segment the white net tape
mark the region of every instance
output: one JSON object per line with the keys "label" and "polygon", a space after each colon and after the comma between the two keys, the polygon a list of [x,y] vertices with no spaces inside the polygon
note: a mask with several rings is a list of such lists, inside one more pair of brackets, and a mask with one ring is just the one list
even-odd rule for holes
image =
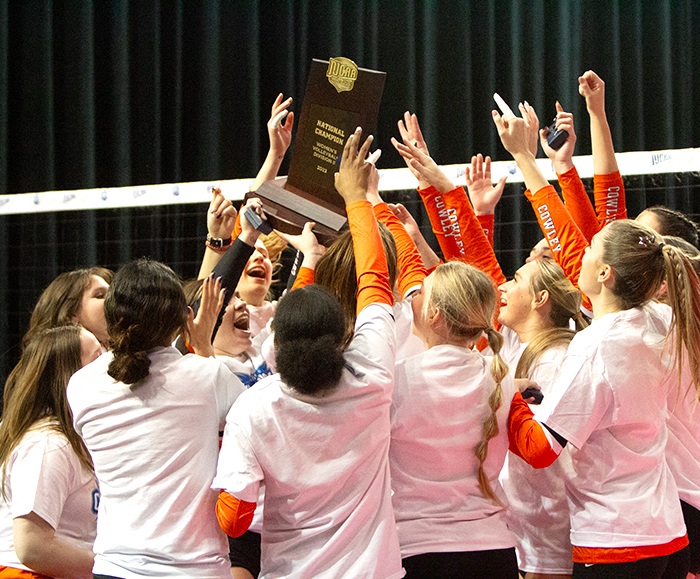
{"label": "white net tape", "polygon": [[[220,187],[224,195],[233,201],[241,200],[252,184],[254,179],[245,179],[92,189],[53,191],[0,196],[0,215],[77,210],[105,209],[198,203],[210,202],[212,187]],[[619,153],[617,158],[622,176],[633,175],[669,173],[700,172],[700,148]],[[416,181],[407,168],[380,170],[380,191],[410,190],[416,188]],[[513,161],[492,162],[492,178],[495,183],[504,175],[508,175],[508,183],[523,182],[522,175]],[[584,178],[593,176],[592,156],[576,156],[574,162],[580,176]],[[465,164],[456,164],[442,167],[455,184],[465,185]],[[548,180],[555,181],[556,177],[551,162],[547,159],[538,159],[538,164]]]}

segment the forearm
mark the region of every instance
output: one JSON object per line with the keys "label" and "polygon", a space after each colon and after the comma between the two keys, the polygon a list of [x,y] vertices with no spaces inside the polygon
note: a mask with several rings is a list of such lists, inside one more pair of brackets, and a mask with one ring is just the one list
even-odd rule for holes
{"label": "forearm", "polygon": [[377,220],[383,223],[390,231],[395,241],[397,252],[397,257],[399,272],[398,284],[400,295],[404,296],[407,290],[421,283],[427,275],[426,269],[423,263],[415,243],[402,224],[385,203],[377,203],[373,208]]}
{"label": "forearm", "polygon": [[284,158],[284,154],[279,155],[270,150],[254,181],[250,188],[251,191],[255,191],[266,181],[274,180],[277,176],[280,167]]}
{"label": "forearm", "polygon": [[528,152],[514,154],[514,159],[523,176],[526,187],[532,191],[536,191],[541,189],[549,184],[538,166],[534,155]]}
{"label": "forearm", "polygon": [[15,546],[15,551],[21,563],[36,572],[54,577],[62,577],[91,578],[94,559],[92,551],[80,548],[62,539],[56,537],[54,529],[45,521],[32,512],[26,516],[15,518],[13,522],[13,534]]}
{"label": "forearm", "polygon": [[519,393],[516,393],[512,401],[508,419],[509,450],[536,468],[545,468],[553,463],[561,452],[561,448],[553,448],[548,436],[541,424],[534,419],[534,415]]}
{"label": "forearm", "polygon": [[357,277],[357,310],[358,314],[367,304],[376,302],[393,305],[393,293],[388,280],[388,271],[386,257],[372,207],[368,200],[357,200],[346,205],[350,230],[352,235]]}
{"label": "forearm", "polygon": [[600,227],[596,213],[575,167],[572,166],[569,170],[564,173],[559,173],[557,170],[557,175],[566,207],[569,213],[582,232],[588,242],[599,231]]}
{"label": "forearm", "polygon": [[605,113],[590,114],[590,125],[594,173],[599,175],[614,173],[619,170],[613,145],[612,137]]}
{"label": "forearm", "polygon": [[222,251],[216,251],[211,249],[207,246],[204,254],[198,275],[198,279],[202,280],[209,276],[220,261],[226,252]]}

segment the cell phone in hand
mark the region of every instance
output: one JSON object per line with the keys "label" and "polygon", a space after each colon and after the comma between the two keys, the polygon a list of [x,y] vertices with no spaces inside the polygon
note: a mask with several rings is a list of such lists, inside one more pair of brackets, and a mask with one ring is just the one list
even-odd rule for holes
{"label": "cell phone in hand", "polygon": [[528,387],[520,394],[524,400],[528,400],[530,398],[534,398],[534,401],[529,403],[533,404],[540,405],[544,397],[543,393],[538,389],[534,387]]}
{"label": "cell phone in hand", "polygon": [[269,225],[267,221],[262,219],[253,209],[249,208],[244,212],[245,217],[254,228],[259,231],[264,235],[268,235],[272,232],[273,228]]}
{"label": "cell phone in hand", "polygon": [[548,128],[547,141],[548,145],[554,150],[561,148],[568,138],[570,134],[565,130],[556,130],[556,116],[552,124]]}

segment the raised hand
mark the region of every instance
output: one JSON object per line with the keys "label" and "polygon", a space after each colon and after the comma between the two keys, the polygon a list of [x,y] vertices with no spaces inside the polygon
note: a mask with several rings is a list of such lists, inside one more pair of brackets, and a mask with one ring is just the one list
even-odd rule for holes
{"label": "raised hand", "polygon": [[400,134],[403,141],[413,143],[420,151],[429,156],[428,149],[418,122],[417,116],[406,111],[404,114],[404,120],[398,120],[398,126]]}
{"label": "raised hand", "polygon": [[188,308],[188,340],[196,354],[205,357],[214,356],[214,351],[211,342],[213,332],[220,310],[223,305],[225,292],[221,287],[221,278],[214,278],[213,273],[202,281],[202,293],[199,310],[195,318],[191,308]]}
{"label": "raised hand", "polygon": [[404,159],[409,168],[419,181],[419,186],[422,190],[432,186],[441,192],[446,193],[454,188],[454,184],[445,174],[430,156],[424,153],[409,140],[405,140],[402,144],[392,137],[391,142]]}
{"label": "raised hand", "polygon": [[465,175],[468,193],[476,215],[482,215],[493,214],[496,206],[502,195],[507,178],[507,176],[502,177],[494,187],[491,178],[491,160],[489,156],[484,159],[480,152],[478,155],[472,157],[471,164],[466,166]]}
{"label": "raised hand", "polygon": [[242,208],[241,206],[241,220],[240,218],[241,229],[240,240],[253,247],[254,245],[260,235],[260,231],[254,228],[245,215],[245,212],[249,209],[253,210],[254,212],[264,220],[266,219],[263,209],[262,202],[259,198],[250,198]]}
{"label": "raised hand", "polygon": [[213,238],[222,239],[230,239],[234,229],[237,213],[230,200],[226,199],[218,187],[212,189],[212,198],[207,213],[207,227],[209,235]]}
{"label": "raised hand", "polygon": [[605,83],[594,71],[590,70],[584,73],[579,79],[579,93],[585,97],[587,108],[590,115],[605,116]]}
{"label": "raised hand", "polygon": [[274,102],[271,111],[271,116],[267,124],[267,128],[270,141],[270,154],[281,160],[284,156],[291,142],[294,119],[294,113],[290,111],[287,115],[288,109],[292,102],[292,98],[290,97],[283,101],[283,95],[281,92]]}
{"label": "raised hand", "polygon": [[335,173],[335,186],[347,205],[355,201],[367,199],[367,192],[370,174],[374,166],[366,161],[373,136],[368,136],[363,145],[359,147],[362,130],[359,126],[353,134],[348,137],[342,154],[339,173]]}
{"label": "raised hand", "polygon": [[523,118],[527,121],[530,131],[530,149],[535,157],[537,156],[537,151],[539,139],[539,120],[534,108],[526,101],[519,103],[519,109]]}
{"label": "raised hand", "polygon": [[569,136],[562,146],[557,150],[552,149],[547,143],[547,137],[550,129],[546,127],[540,130],[540,143],[544,152],[552,162],[556,172],[561,175],[573,167],[573,156],[575,148],[576,138],[574,127],[573,114],[564,111],[560,103],[557,100],[556,105],[557,114],[556,117],[556,130],[564,130],[568,132]]}
{"label": "raised hand", "polygon": [[532,151],[531,128],[528,120],[514,115],[503,116],[495,110],[492,110],[492,116],[497,128],[500,139],[505,148],[514,158],[520,155],[528,155],[534,159],[535,155]]}

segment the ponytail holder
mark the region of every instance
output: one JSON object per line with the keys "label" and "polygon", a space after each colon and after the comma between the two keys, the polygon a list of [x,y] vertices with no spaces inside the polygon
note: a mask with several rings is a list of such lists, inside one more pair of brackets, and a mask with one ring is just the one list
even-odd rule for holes
{"label": "ponytail holder", "polygon": [[658,253],[662,254],[663,252],[663,248],[666,244],[664,242],[660,242],[657,247],[657,249]]}

